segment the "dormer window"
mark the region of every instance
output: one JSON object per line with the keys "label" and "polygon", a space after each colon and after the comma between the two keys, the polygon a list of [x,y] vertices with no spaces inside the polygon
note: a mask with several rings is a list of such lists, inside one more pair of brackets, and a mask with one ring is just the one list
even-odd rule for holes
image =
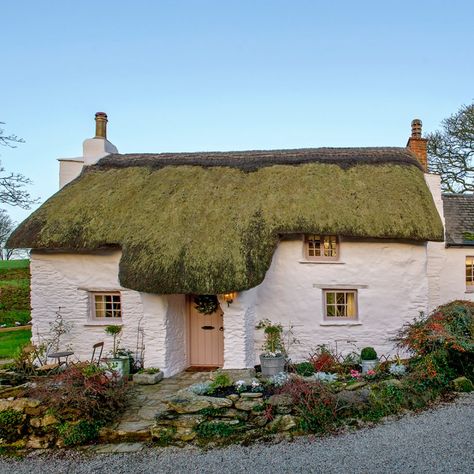
{"label": "dormer window", "polygon": [[305,257],[309,260],[334,260],[338,259],[339,250],[338,245],[338,238],[334,235],[325,235],[309,234],[305,236]]}

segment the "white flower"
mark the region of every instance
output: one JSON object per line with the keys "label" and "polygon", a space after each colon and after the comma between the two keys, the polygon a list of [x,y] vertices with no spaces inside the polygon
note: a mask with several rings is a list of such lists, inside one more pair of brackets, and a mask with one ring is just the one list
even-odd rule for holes
{"label": "white flower", "polygon": [[246,385],[245,381],[243,380],[237,380],[234,385],[238,388],[242,387],[242,386]]}

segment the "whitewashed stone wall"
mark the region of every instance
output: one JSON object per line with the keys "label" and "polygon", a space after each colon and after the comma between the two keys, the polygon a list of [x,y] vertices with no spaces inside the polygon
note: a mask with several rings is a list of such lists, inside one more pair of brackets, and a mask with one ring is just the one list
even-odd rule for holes
{"label": "whitewashed stone wall", "polygon": [[255,363],[253,347],[254,343],[255,313],[255,307],[257,300],[258,287],[250,290],[239,293],[232,303],[229,306],[224,300],[220,299],[220,305],[224,313],[224,369],[236,369],[248,367],[253,367]]}
{"label": "whitewashed stone wall", "polygon": [[165,345],[166,349],[166,355],[165,364],[161,366],[166,368],[165,376],[178,373],[188,367],[187,331],[188,323],[187,317],[188,313],[187,302],[185,295],[176,294],[167,296],[168,307],[166,315],[166,336],[167,340]]}
{"label": "whitewashed stone wall", "polygon": [[465,300],[474,301],[474,293],[466,289],[465,274],[465,260],[466,256],[474,256],[474,248],[458,248],[450,247],[445,250],[445,257],[442,268],[440,272],[440,302],[444,303],[455,300]]}
{"label": "whitewashed stone wall", "polygon": [[[340,246],[340,261],[333,263],[303,263],[303,240],[290,240],[281,242],[273,258],[272,264],[263,283],[258,287],[258,300],[256,308],[256,320],[267,318],[275,322],[281,322],[285,327],[294,326],[294,335],[301,343],[290,348],[290,356],[295,360],[303,360],[318,344],[328,344],[342,352],[350,351],[355,344],[359,348],[369,345],[384,354],[395,352],[392,344],[389,340],[402,325],[428,308],[428,283],[426,273],[426,245],[383,241],[360,241],[343,239]],[[354,322],[325,322],[323,316],[323,289],[334,287],[358,290],[358,300],[359,320]],[[256,331],[255,354],[259,354],[263,339],[263,331]]]}

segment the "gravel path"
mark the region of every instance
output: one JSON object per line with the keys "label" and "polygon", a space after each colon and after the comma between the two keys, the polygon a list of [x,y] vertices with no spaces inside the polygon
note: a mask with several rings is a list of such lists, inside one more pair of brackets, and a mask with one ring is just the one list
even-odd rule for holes
{"label": "gravel path", "polygon": [[439,406],[435,409],[353,433],[328,438],[301,437],[292,442],[282,442],[278,444],[258,444],[248,447],[233,446],[204,452],[194,449],[148,449],[131,454],[97,455],[85,456],[77,452],[68,451],[67,455],[50,457],[34,455],[19,461],[0,459],[0,472],[12,474],[35,473],[48,474],[52,473],[71,474],[96,473],[106,474],[135,473],[247,473],[263,474],[268,473],[369,473],[450,473],[474,473],[474,393],[460,396],[454,403]]}

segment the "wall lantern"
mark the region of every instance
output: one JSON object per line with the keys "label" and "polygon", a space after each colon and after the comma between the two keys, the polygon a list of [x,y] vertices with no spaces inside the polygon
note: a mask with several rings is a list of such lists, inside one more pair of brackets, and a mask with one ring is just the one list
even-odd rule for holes
{"label": "wall lantern", "polygon": [[229,307],[230,305],[236,297],[237,293],[235,292],[229,292],[231,293],[226,293],[222,295],[225,302],[226,301],[228,305]]}

